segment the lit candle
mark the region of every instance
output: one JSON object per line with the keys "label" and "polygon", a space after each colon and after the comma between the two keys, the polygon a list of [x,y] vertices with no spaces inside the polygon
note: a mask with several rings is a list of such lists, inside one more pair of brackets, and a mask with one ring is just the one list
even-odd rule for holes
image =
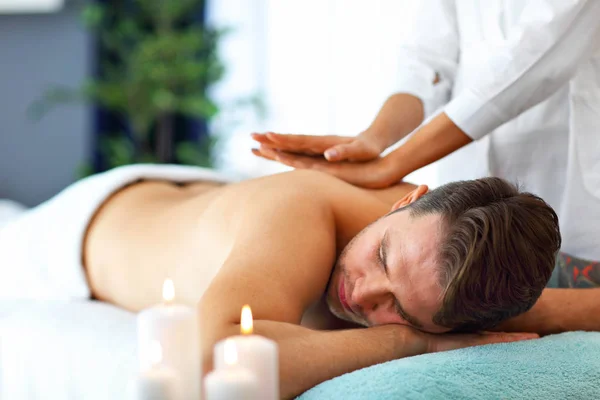
{"label": "lit candle", "polygon": [[225,366],[215,370],[208,374],[204,382],[204,386],[205,400],[261,400],[258,380],[256,376],[246,368],[239,366],[235,341],[226,339],[223,346]]}
{"label": "lit candle", "polygon": [[152,368],[142,371],[135,381],[132,388],[133,393],[131,398],[137,400],[176,400],[180,399],[178,391],[178,385],[177,378],[173,370],[161,364],[162,358],[162,348],[158,342],[152,342],[150,357],[153,362]]}
{"label": "lit candle", "polygon": [[145,310],[139,313],[137,320],[138,346],[139,367],[141,372],[152,367],[152,343],[158,341],[162,347],[162,363],[176,374],[180,383],[179,391],[183,400],[200,400],[201,366],[201,357],[199,343],[199,330],[197,312],[194,308],[174,303],[175,292],[172,280],[165,280],[163,287],[163,293],[164,303]]}
{"label": "lit candle", "polygon": [[253,335],[253,321],[250,306],[243,306],[241,317],[241,335],[231,337],[217,343],[214,350],[214,367],[217,370],[226,366],[225,349],[225,343],[230,340],[234,341],[237,351],[238,361],[238,365],[246,368],[256,375],[258,380],[261,394],[260,400],[275,400],[279,399],[278,346],[274,341],[258,335]]}

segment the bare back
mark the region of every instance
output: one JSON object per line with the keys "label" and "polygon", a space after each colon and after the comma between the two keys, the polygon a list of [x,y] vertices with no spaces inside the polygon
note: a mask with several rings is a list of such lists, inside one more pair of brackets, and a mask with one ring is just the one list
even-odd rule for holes
{"label": "bare back", "polygon": [[[162,283],[166,278],[174,279],[178,300],[194,305],[198,302],[230,255],[234,243],[239,243],[240,224],[248,224],[246,214],[279,209],[289,210],[290,215],[297,211],[301,215],[311,208],[306,199],[329,205],[338,211],[333,225],[327,218],[293,218],[288,227],[303,235],[331,229],[334,234],[328,237],[331,250],[337,255],[350,239],[367,225],[386,213],[394,202],[414,188],[412,184],[402,183],[386,190],[368,190],[358,188],[328,176],[312,172],[295,171],[223,186],[201,182],[182,186],[160,181],[141,182],[125,188],[114,195],[102,206],[90,225],[84,246],[84,261],[93,293],[96,298],[135,311],[159,302]],[[277,232],[272,232],[272,241],[283,239]],[[331,263],[320,268],[331,268]]]}

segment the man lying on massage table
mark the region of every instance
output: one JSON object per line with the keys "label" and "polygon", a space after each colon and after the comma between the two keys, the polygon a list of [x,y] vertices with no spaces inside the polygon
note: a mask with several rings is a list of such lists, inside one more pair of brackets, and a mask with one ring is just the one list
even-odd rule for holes
{"label": "man lying on massage table", "polygon": [[160,302],[163,280],[173,278],[179,301],[199,305],[202,321],[202,341],[205,372],[210,370],[213,343],[239,331],[240,308],[248,302],[252,307],[257,333],[277,340],[280,347],[281,397],[292,397],[326,380],[360,368],[403,357],[475,345],[532,338],[536,334],[439,334],[453,330],[474,332],[495,327],[504,330],[545,333],[590,328],[587,321],[574,321],[574,311],[565,312],[561,291],[543,290],[551,275],[561,241],[556,213],[542,200],[496,178],[453,183],[429,192],[427,187],[402,183],[386,190],[363,190],[327,175],[309,171],[297,171],[226,185],[199,182],[183,185],[162,181],[141,181],[121,189],[106,201],[90,223],[84,244],[84,263],[94,298],[136,311]]}

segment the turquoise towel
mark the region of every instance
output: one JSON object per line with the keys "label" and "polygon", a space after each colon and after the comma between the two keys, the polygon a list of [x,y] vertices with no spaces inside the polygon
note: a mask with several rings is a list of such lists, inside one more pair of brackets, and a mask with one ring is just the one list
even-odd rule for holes
{"label": "turquoise towel", "polygon": [[377,365],[347,374],[321,384],[303,394],[299,400],[334,399],[352,400],[365,399],[428,399],[541,399],[545,400],[572,399],[600,399],[600,333],[571,332],[530,341],[481,346],[408,358]]}

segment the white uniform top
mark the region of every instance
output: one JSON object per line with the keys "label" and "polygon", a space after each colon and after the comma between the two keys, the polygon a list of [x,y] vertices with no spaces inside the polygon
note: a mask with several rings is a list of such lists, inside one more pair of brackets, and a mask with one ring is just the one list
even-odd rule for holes
{"label": "white uniform top", "polygon": [[[459,179],[470,179],[492,174],[520,183],[525,189],[541,196],[552,205],[560,217],[564,251],[579,257],[600,260],[600,0],[420,0],[420,8],[413,33],[401,50],[398,92],[411,93],[422,99],[428,116],[441,108],[458,126],[476,141],[439,162],[441,183]],[[440,83],[433,84],[437,73]]]}

